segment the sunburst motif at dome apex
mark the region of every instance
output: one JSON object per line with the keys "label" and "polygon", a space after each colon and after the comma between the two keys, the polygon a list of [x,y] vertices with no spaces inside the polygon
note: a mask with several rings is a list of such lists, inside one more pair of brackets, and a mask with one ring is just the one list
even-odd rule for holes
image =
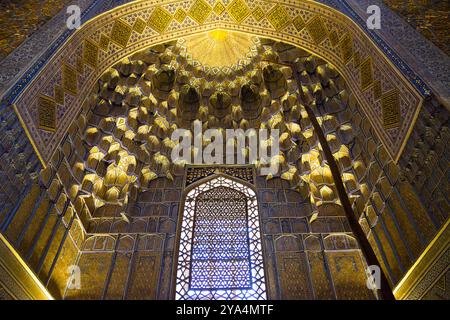
{"label": "sunburst motif at dome apex", "polygon": [[198,34],[184,38],[187,53],[191,55],[193,59],[198,61],[202,64],[212,67],[220,67],[237,65],[240,60],[248,59],[257,39],[243,33],[219,30],[220,29]]}

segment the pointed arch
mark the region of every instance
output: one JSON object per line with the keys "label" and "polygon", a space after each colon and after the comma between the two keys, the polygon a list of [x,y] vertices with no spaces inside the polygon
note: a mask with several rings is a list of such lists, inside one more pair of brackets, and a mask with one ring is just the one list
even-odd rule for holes
{"label": "pointed arch", "polygon": [[176,270],[175,299],[179,300],[194,299],[238,299],[261,300],[266,299],[265,279],[258,206],[256,192],[250,184],[225,174],[219,173],[198,181],[185,190],[180,211],[180,224],[177,245],[179,243]]}

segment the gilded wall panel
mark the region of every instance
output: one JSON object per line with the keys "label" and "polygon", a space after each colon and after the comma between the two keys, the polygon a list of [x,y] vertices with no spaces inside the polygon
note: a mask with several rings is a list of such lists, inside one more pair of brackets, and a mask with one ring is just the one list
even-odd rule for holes
{"label": "gilded wall panel", "polygon": [[52,212],[39,228],[42,228],[34,240],[36,243],[33,251],[29,260],[29,265],[35,269],[35,270],[39,270],[42,262],[41,259],[47,250],[46,246],[51,244],[52,231],[57,221],[58,217],[56,213],[52,209]]}
{"label": "gilded wall panel", "polygon": [[307,253],[311,272],[311,279],[314,289],[315,299],[325,300],[329,300],[334,299],[333,289],[330,283],[330,280],[327,276],[326,266],[323,253],[319,251],[310,251]]}
{"label": "gilded wall panel", "polygon": [[132,277],[130,290],[127,295],[127,299],[134,299],[151,300],[157,298],[158,290],[158,283],[161,265],[161,254],[157,253],[139,252],[134,261],[134,268],[132,272]]}
{"label": "gilded wall panel", "polygon": [[108,286],[107,291],[105,298],[107,299],[120,300],[124,298],[127,281],[129,272],[131,257],[131,253],[127,252],[121,252],[116,255],[111,277],[111,279]]}
{"label": "gilded wall panel", "polygon": [[81,254],[78,264],[80,268],[81,275],[80,282],[80,287],[66,288],[65,299],[100,299],[103,293],[110,264],[111,263],[112,253],[108,252],[90,252]]}
{"label": "gilded wall panel", "polygon": [[70,266],[75,264],[78,253],[79,252],[72,238],[68,236],[62,245],[61,252],[60,252],[49,281],[48,287],[56,299],[60,299],[64,296],[64,292],[70,276]]}
{"label": "gilded wall panel", "polygon": [[313,298],[310,284],[308,267],[306,258],[305,257],[305,253],[299,252],[292,253],[290,252],[277,252],[277,269],[280,280],[281,292],[281,299],[296,300],[311,299]]}
{"label": "gilded wall panel", "polygon": [[373,292],[366,287],[366,279],[363,272],[360,271],[365,269],[360,253],[356,251],[342,252],[327,251],[326,255],[329,262],[330,270],[338,299],[342,299],[349,300],[366,298],[367,299],[373,299]]}

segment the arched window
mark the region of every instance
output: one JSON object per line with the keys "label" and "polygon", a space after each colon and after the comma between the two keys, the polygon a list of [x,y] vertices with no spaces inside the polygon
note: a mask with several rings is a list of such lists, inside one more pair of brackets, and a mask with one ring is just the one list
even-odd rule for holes
{"label": "arched window", "polygon": [[250,187],[221,175],[212,178],[189,191],[185,198],[181,228],[176,283],[176,299],[259,299],[266,299],[266,293],[257,201],[256,194]]}

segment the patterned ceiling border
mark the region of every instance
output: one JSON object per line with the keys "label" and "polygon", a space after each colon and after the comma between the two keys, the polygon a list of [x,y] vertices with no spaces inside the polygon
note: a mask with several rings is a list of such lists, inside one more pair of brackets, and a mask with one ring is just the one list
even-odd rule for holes
{"label": "patterned ceiling border", "polygon": [[370,39],[350,18],[330,7],[311,1],[221,0],[158,1],[151,0],[131,2],[98,16],[87,23],[70,37],[48,62],[39,74],[17,99],[15,105],[29,136],[33,141],[41,160],[45,163],[51,156],[78,112],[99,76],[109,67],[123,58],[141,49],[189,35],[219,28],[227,30],[244,32],[259,36],[272,38],[299,46],[332,63],[344,77],[370,120],[379,138],[392,158],[398,160],[409,133],[413,126],[423,100],[419,93]]}

